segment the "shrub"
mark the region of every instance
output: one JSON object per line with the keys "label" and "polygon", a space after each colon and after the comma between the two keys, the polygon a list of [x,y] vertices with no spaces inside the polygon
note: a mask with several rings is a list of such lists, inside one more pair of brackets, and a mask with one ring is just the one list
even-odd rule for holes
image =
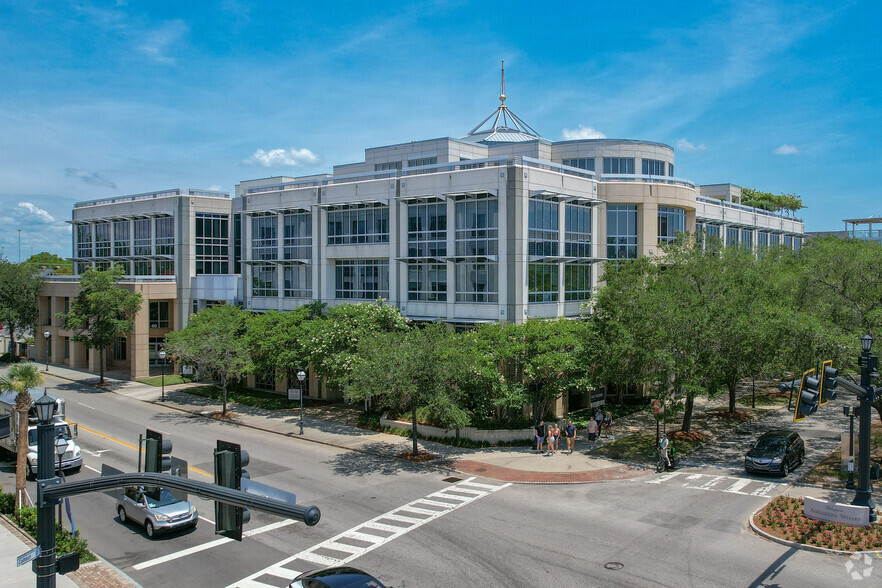
{"label": "shrub", "polygon": [[0,362],[5,363],[16,363],[21,361],[20,357],[10,352],[0,355]]}

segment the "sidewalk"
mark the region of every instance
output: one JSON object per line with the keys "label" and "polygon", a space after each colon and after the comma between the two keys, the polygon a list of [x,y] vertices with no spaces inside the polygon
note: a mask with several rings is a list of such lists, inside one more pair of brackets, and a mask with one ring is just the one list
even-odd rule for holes
{"label": "sidewalk", "polygon": [[[468,449],[420,440],[418,446],[437,457],[429,466],[515,483],[578,483],[629,478],[650,471],[591,456],[585,438],[578,438],[573,455],[560,451],[553,455],[539,454],[531,447]],[[338,422],[304,416],[303,435],[299,434],[299,412],[294,408],[282,411],[272,411],[228,402],[228,412],[235,415],[230,422],[306,441],[324,444],[368,454],[391,458],[412,451],[412,440],[401,436],[366,430]],[[165,402],[160,402],[161,388],[135,382],[110,378],[105,375],[106,391],[172,409],[208,417],[222,408],[220,402],[187,393],[186,389],[198,384],[181,384],[165,387]],[[84,384],[98,383],[98,377],[91,373],[50,365],[49,375]]]}

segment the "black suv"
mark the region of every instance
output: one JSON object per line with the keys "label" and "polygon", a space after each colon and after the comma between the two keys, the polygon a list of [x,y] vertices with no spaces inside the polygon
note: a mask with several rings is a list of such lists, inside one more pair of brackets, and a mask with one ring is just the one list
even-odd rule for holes
{"label": "black suv", "polygon": [[805,444],[797,432],[785,430],[768,431],[762,435],[746,455],[744,465],[747,473],[776,473],[784,477],[794,468],[802,464],[805,453]]}

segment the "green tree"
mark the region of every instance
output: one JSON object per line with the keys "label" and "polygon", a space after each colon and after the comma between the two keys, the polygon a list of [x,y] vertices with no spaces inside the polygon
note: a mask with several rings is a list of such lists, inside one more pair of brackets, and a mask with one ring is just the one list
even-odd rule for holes
{"label": "green tree", "polygon": [[793,213],[801,209],[805,208],[800,197],[793,194],[783,194],[777,195],[767,192],[763,192],[750,188],[744,187],[741,193],[741,203],[745,205],[772,211],[785,210]]}
{"label": "green tree", "polygon": [[312,307],[302,306],[287,312],[270,311],[252,316],[247,322],[245,338],[251,350],[255,368],[264,371],[287,374],[290,380],[299,369],[308,369],[309,350],[306,344],[311,326],[306,322],[316,319]]}
{"label": "green tree", "polygon": [[51,270],[51,273],[55,275],[72,275],[72,262],[58,256],[58,255],[44,251],[33,255],[23,262],[26,265],[33,267],[37,269],[44,268]]}
{"label": "green tree", "polygon": [[396,331],[376,332],[362,339],[358,348],[358,355],[350,369],[350,382],[346,388],[348,398],[359,401],[369,395],[380,400],[384,405],[398,412],[411,414],[413,433],[413,455],[418,455],[417,432],[417,410],[424,410],[428,418],[448,428],[461,428],[469,423],[469,413],[461,407],[457,387],[452,384],[453,377],[457,372],[457,364],[462,362],[461,349],[454,336],[443,324],[433,324],[420,328],[412,328],[404,332]]}
{"label": "green tree", "polygon": [[15,510],[18,511],[22,507],[21,499],[24,494],[26,485],[27,451],[28,412],[33,402],[29,390],[43,384],[44,379],[37,365],[33,363],[20,363],[12,365],[4,376],[0,377],[0,389],[8,390],[16,392],[15,405],[15,410],[18,414],[18,432],[16,456],[16,481]]}
{"label": "green tree", "polygon": [[222,415],[226,415],[228,386],[232,382],[240,379],[253,371],[254,365],[252,359],[250,346],[246,336],[249,313],[236,306],[223,304],[204,309],[191,316],[187,326],[182,330],[169,333],[166,338],[166,351],[188,365],[196,366],[200,374],[207,374],[216,378],[223,393],[223,404]]}
{"label": "green tree", "polygon": [[88,348],[97,350],[99,354],[99,363],[100,383],[104,384],[104,373],[106,349],[110,348],[116,341],[118,337],[126,336],[134,327],[134,318],[143,303],[141,294],[120,288],[117,283],[125,272],[124,266],[116,266],[107,270],[99,271],[89,268],[81,277],[79,294],[71,301],[70,310],[67,314],[59,313],[65,329],[73,332],[73,340],[81,342]]}
{"label": "green tree", "polygon": [[10,334],[10,338],[14,346],[15,337],[32,328],[36,325],[38,315],[37,296],[43,282],[33,267],[23,264],[15,264],[0,258],[0,322],[8,328]]}

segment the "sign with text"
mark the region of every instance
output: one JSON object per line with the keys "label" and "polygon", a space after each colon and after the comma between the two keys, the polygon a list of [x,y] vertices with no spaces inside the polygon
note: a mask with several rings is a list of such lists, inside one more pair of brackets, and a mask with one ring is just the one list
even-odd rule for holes
{"label": "sign with text", "polygon": [[300,389],[298,388],[288,388],[287,390],[288,396],[288,400],[300,400]]}
{"label": "sign with text", "polygon": [[42,554],[41,546],[37,545],[37,546],[25,553],[17,557],[17,567],[19,567],[30,561],[34,560]]}
{"label": "sign with text", "polygon": [[816,499],[809,497],[804,497],[804,515],[811,519],[844,524],[848,526],[869,526],[869,509],[864,506],[855,506]]}
{"label": "sign with text", "polygon": [[605,398],[606,392],[605,387],[600,387],[590,391],[590,402],[591,408],[602,406],[605,402]]}

